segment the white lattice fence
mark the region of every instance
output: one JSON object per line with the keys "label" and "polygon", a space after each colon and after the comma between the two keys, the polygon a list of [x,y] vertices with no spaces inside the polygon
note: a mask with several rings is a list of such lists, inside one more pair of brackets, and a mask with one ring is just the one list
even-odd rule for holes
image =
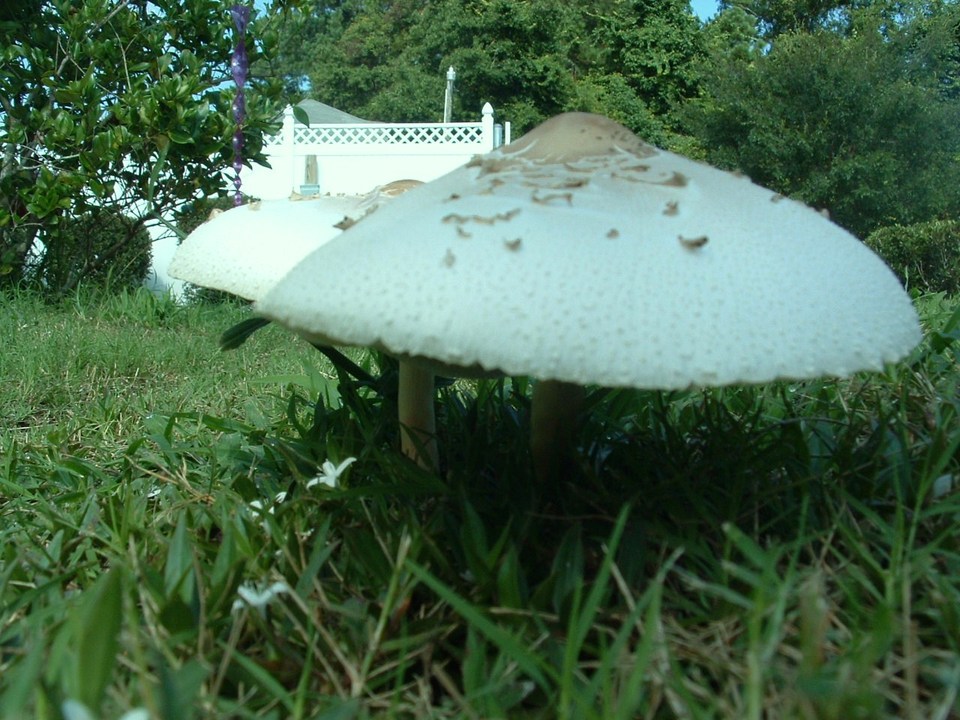
{"label": "white lattice fence", "polygon": [[[480,122],[462,123],[367,123],[303,125],[295,121],[292,108],[285,109],[282,129],[278,134],[264,138],[265,150],[271,165],[269,169],[256,166],[244,174],[244,191],[261,198],[286,197],[292,192],[341,194],[367,192],[375,186],[400,179],[432,180],[466,162],[475,155],[491,151],[500,141],[509,142],[509,123],[504,127],[502,139],[495,131],[493,107],[484,105]],[[310,181],[306,179],[307,158],[312,169]]]}
{"label": "white lattice fence", "polygon": [[[482,123],[451,123],[447,124],[372,124],[293,126],[293,145],[384,145],[463,144],[482,145],[484,141],[484,129]],[[281,134],[265,138],[267,147],[282,145],[285,137]]]}

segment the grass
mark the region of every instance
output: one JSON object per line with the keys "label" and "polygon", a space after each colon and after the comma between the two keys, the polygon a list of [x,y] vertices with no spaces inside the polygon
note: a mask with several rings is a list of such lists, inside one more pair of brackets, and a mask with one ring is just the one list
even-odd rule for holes
{"label": "grass", "polygon": [[[46,305],[29,296],[3,298],[0,320],[0,718],[60,718],[65,699],[84,703],[94,717],[113,718],[137,706],[160,718],[945,718],[960,716],[960,393],[958,303],[936,296],[917,299],[928,339],[906,361],[881,374],[799,383],[668,393],[593,390],[579,441],[582,462],[575,482],[547,489],[534,486],[526,444],[530,389],[524,380],[449,384],[440,391],[437,416],[446,472],[438,479],[413,466],[397,453],[390,363],[376,388],[342,378],[310,348],[275,328],[262,330],[236,352],[217,352],[216,336],[248,312],[233,305],[179,307],[143,293]],[[351,458],[336,488],[305,487],[325,463]],[[276,590],[263,608],[238,603],[238,590]],[[363,366],[378,369],[375,359],[358,353]]]}

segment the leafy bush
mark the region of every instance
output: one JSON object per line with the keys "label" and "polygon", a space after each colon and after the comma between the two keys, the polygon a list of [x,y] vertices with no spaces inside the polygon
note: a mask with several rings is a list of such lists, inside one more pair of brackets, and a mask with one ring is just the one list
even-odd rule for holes
{"label": "leafy bush", "polygon": [[[0,5],[0,97],[3,103],[0,143],[4,147],[0,175],[0,285],[15,286],[21,280],[15,274],[39,247],[35,239],[50,245],[39,233],[50,233],[63,214],[77,217],[106,207],[120,213],[162,217],[196,194],[214,194],[226,185],[221,170],[233,161],[232,139],[237,128],[231,108],[237,89],[222,82],[230,77],[230,58],[239,38],[226,3],[205,0],[186,3],[96,0],[81,3],[4,0]],[[254,75],[247,84],[242,153],[243,161],[264,164],[263,133],[277,125],[280,84]],[[279,7],[256,12],[245,37],[247,57],[252,64],[270,56],[272,43],[263,14],[279,13]],[[86,273],[67,273],[54,295],[65,295],[86,279]],[[17,237],[7,237],[5,228],[17,228]]]}
{"label": "leafy bush", "polygon": [[87,286],[118,289],[141,285],[150,267],[152,250],[150,236],[142,225],[114,211],[104,209],[91,211],[75,217],[65,216],[60,218],[58,224],[47,226],[42,237],[45,247],[34,265],[26,270],[26,280],[43,287],[48,294],[57,295],[61,290],[75,287],[78,279]]}
{"label": "leafy bush", "polygon": [[879,229],[867,236],[866,244],[883,257],[907,288],[925,292],[943,292],[955,295],[960,289],[960,220],[936,220],[904,226],[898,225]]}

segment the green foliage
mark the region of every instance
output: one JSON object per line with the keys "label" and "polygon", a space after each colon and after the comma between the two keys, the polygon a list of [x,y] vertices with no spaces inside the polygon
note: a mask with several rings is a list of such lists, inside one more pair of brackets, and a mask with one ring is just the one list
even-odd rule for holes
{"label": "green foliage", "polygon": [[907,288],[919,293],[943,292],[950,294],[960,293],[960,221],[936,220],[912,225],[887,227],[875,231],[868,236],[865,242],[888,263]]}
{"label": "green foliage", "polygon": [[140,285],[146,276],[151,262],[151,237],[142,225],[111,210],[103,209],[92,209],[77,217],[65,216],[55,225],[49,226],[42,237],[45,249],[35,263],[31,263],[24,278],[32,286],[46,288],[54,295],[80,284],[90,287],[106,287],[117,289]]}
{"label": "green foliage", "polygon": [[[142,220],[160,215],[197,196],[213,194],[225,184],[220,171],[232,162],[231,136],[235,126],[230,109],[235,90],[227,82],[235,32],[226,6],[215,0],[199,0],[185,4],[176,2],[127,3],[98,0],[83,3],[51,2],[5,6],[0,47],[0,102],[2,106],[0,192],[0,285],[18,283],[38,239],[55,244],[55,228],[64,218],[81,217],[96,207]],[[244,131],[246,160],[263,162],[262,133],[277,115],[276,87],[260,82],[250,89]],[[248,40],[252,60],[271,50],[257,41],[259,24],[253,24]],[[56,289],[69,293],[79,277]]]}
{"label": "green foliage", "polygon": [[[530,385],[522,379],[445,385],[437,402],[446,474],[431,476],[399,454],[390,386],[334,381],[313,350],[272,327],[257,331],[237,353],[214,350],[220,330],[246,316],[235,307],[178,306],[140,291],[94,300],[81,293],[60,306],[26,295],[5,297],[0,320],[0,376],[20,379],[0,389],[0,717],[55,717],[64,700],[83,701],[94,717],[115,717],[135,706],[155,717],[427,717],[632,718],[636,717],[839,718],[951,717],[960,687],[960,492],[960,312],[956,301],[933,295],[917,301],[929,339],[898,367],[849,379],[666,393],[592,390],[579,442],[581,463],[575,482],[534,488],[526,448]],[[305,487],[324,462],[338,463],[356,456],[335,487]],[[262,608],[238,602],[240,587],[265,593]]]}
{"label": "green foliage", "polygon": [[699,62],[703,54],[703,41],[698,20],[689,10],[688,3],[681,0],[658,1],[641,0],[608,3],[607,13],[597,14],[591,40],[599,59],[591,71],[608,76],[622,76],[653,115],[663,121],[679,102],[697,95],[700,81]]}
{"label": "green foliage", "polygon": [[772,38],[790,32],[812,32],[840,24],[849,17],[850,9],[870,3],[859,0],[721,0],[720,7],[723,11],[735,8],[743,10],[752,18],[765,37]]}
{"label": "green foliage", "polygon": [[[689,128],[702,144],[707,159],[721,166],[740,169],[758,183],[830,211],[832,218],[862,238],[878,227],[918,222],[960,211],[960,168],[955,161],[960,149],[960,104],[944,95],[941,79],[946,72],[918,73],[930,53],[916,53],[918,35],[912,23],[899,27],[879,13],[855,13],[856,31],[849,36],[823,30],[812,33],[793,32],[777,37],[767,52],[751,51],[740,33],[729,32],[741,24],[727,23],[711,42],[711,62],[704,85],[705,95],[685,108]],[[956,19],[957,7],[944,5],[943,12]],[[723,52],[722,36],[731,39],[732,51]]]}
{"label": "green foliage", "polygon": [[587,4],[556,0],[534,0],[530,2],[455,0],[425,3],[414,0],[398,0],[386,3],[318,3],[300,13],[289,15],[277,27],[281,51],[276,61],[261,65],[259,72],[287,77],[296,93],[302,78],[309,78],[311,96],[367,118],[388,121],[437,121],[442,115],[446,68],[453,64],[457,72],[454,119],[475,119],[484,102],[491,102],[500,117],[511,122],[518,133],[559,112],[576,109],[604,112],[655,139],[665,138],[671,123],[667,115],[677,102],[696,93],[698,79],[692,71],[700,51],[699,25],[682,0],[655,3],[636,0],[607,0]]}

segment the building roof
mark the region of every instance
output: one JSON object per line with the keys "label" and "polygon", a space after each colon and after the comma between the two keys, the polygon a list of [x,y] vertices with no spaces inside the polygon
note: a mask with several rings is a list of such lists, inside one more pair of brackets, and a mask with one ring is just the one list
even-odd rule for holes
{"label": "building roof", "polygon": [[305,99],[296,104],[306,112],[311,124],[342,124],[365,123],[370,121],[350,114],[316,100],[310,99]]}

